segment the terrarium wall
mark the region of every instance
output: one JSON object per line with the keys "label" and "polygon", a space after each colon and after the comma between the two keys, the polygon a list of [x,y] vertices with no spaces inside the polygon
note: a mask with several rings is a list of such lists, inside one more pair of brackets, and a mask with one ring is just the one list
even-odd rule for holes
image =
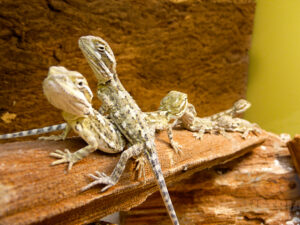
{"label": "terrarium wall", "polygon": [[[60,65],[72,70],[77,70],[86,76],[93,91],[96,87],[96,80],[92,72],[78,47],[78,37],[85,35],[101,36],[111,45],[117,60],[117,70],[121,81],[144,111],[156,110],[161,98],[171,90],[178,90],[188,94],[190,102],[196,106],[199,115],[208,115],[229,107],[238,99],[245,97],[246,89],[248,65],[248,51],[250,47],[255,2],[247,0],[200,1],[196,0],[185,1],[167,0],[128,0],[120,1],[116,0],[88,1],[78,0],[58,1],[52,0],[40,1],[2,0],[0,6],[0,22],[1,26],[0,35],[0,72],[1,76],[0,89],[0,111],[2,118],[0,125],[1,133],[16,131],[44,126],[62,122],[61,113],[48,103],[42,92],[42,81],[46,77],[49,66],[54,65]],[[96,108],[100,105],[95,96]]]}

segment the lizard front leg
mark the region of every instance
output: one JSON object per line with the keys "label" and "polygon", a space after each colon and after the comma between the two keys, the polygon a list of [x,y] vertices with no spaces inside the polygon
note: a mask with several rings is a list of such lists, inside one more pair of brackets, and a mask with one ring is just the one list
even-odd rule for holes
{"label": "lizard front leg", "polygon": [[72,169],[73,164],[77,162],[88,155],[96,150],[98,146],[97,135],[96,135],[90,130],[88,128],[87,124],[85,124],[83,120],[80,124],[78,120],[78,123],[74,126],[76,127],[75,129],[88,144],[86,147],[80,149],[73,153],[72,153],[67,149],[64,150],[64,152],[60,150],[56,150],[55,152],[51,153],[50,152],[50,156],[57,158],[59,158],[60,159],[55,161],[50,165],[55,165],[63,163],[68,163],[68,170]]}
{"label": "lizard front leg", "polygon": [[169,126],[167,129],[168,137],[170,141],[170,143],[172,147],[176,153],[182,153],[181,146],[182,148],[182,146],[178,144],[178,143],[174,141],[173,137],[172,126]]}
{"label": "lizard front leg", "polygon": [[142,152],[144,145],[144,144],[140,143],[142,144],[136,144],[132,146],[123,152],[122,153],[120,158],[118,162],[111,175],[107,176],[105,173],[101,173],[98,171],[95,172],[96,175],[90,174],[88,176],[95,180],[80,190],[84,191],[96,185],[101,184],[105,184],[106,186],[100,190],[103,192],[109,188],[117,183],[119,179],[125,168],[127,162],[131,157],[140,155]]}
{"label": "lizard front leg", "polygon": [[51,163],[51,165],[55,165],[63,163],[68,163],[68,170],[72,170],[71,169],[74,163],[78,162],[78,161],[87,156],[91,153],[95,151],[97,148],[98,147],[91,145],[87,145],[89,146],[84,147],[73,153],[72,153],[67,149],[64,150],[64,152],[60,150],[56,150],[55,152],[50,153],[50,156],[57,158],[59,158],[59,160],[57,160]]}

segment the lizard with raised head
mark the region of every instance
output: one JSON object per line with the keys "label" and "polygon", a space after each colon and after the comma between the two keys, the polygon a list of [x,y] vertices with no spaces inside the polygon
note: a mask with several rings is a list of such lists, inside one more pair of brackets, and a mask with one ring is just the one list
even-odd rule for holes
{"label": "lizard with raised head", "polygon": [[103,103],[103,112],[108,112],[110,120],[115,124],[131,145],[130,147],[122,152],[120,159],[110,176],[96,171],[96,175],[90,174],[90,176],[94,181],[82,189],[85,190],[99,184],[105,184],[106,186],[101,190],[104,191],[118,182],[118,181],[125,168],[126,163],[130,158],[144,154],[149,162],[156,178],[163,200],[173,224],[179,224],[173,205],[171,201],[156,152],[155,141],[155,134],[146,121],[146,116],[140,109],[128,92],[125,89],[118,78],[116,71],[116,61],[113,53],[109,45],[102,38],[91,36],[84,36],[79,39],[79,46],[92,69],[98,81],[98,89],[97,93],[98,97]]}
{"label": "lizard with raised head", "polygon": [[[183,93],[175,91],[170,91],[161,101],[159,110],[152,112],[146,112],[146,121],[149,127],[154,132],[157,130],[167,130],[170,143],[176,153],[181,152],[180,145],[173,140],[172,128],[176,125],[178,120],[184,113],[187,107],[187,95]],[[60,135],[53,135],[46,137],[39,137],[40,140],[65,140],[70,130],[70,126],[66,123],[25,131],[9,134],[0,135],[0,139],[4,139],[11,138],[28,136],[65,129]],[[55,79],[62,84],[64,84],[55,77],[63,76],[71,78],[72,76],[76,75],[77,79],[82,79],[85,87],[91,94],[91,92],[85,79],[82,75],[75,71],[70,71],[62,67],[51,67],[49,70],[49,77],[51,74],[51,79]],[[66,150],[63,152],[58,149],[56,153],[51,153],[51,156],[61,158],[65,158],[65,160],[60,160],[52,164],[54,165],[61,163],[69,163],[69,170],[78,157]],[[59,95],[56,93],[56,98],[51,97],[51,93],[45,92],[52,101],[58,101],[58,99],[67,95],[71,95],[79,91],[77,87],[73,83],[63,81],[68,88]],[[138,178],[141,178],[141,175],[145,176],[144,166],[146,162],[145,157],[136,157],[137,164],[136,169],[138,172]],[[111,153],[117,153],[122,151],[122,147],[118,143],[114,143],[119,147],[117,149],[112,146]],[[44,88],[48,85],[50,79],[48,78],[44,80]],[[78,101],[75,97],[74,105]],[[50,87],[54,89],[54,85],[50,86]],[[114,142],[113,138],[110,142]],[[101,129],[107,132],[106,129]]]}
{"label": "lizard with raised head", "polygon": [[62,110],[63,117],[67,123],[66,127],[63,133],[57,136],[43,137],[46,140],[64,140],[68,134],[72,130],[87,142],[87,146],[72,153],[67,148],[65,151],[57,150],[54,152],[50,153],[50,155],[59,159],[53,162],[52,165],[63,163],[68,163],[68,169],[70,170],[73,164],[85,157],[97,149],[109,153],[117,153],[123,151],[126,145],[126,141],[115,125],[108,119],[93,108],[91,103],[93,95],[85,78],[79,73],[75,71],[70,71],[63,67],[58,67],[54,66],[49,68],[48,76],[43,83],[43,90],[45,95],[49,102],[57,108]]}
{"label": "lizard with raised head", "polygon": [[238,118],[236,116],[246,111],[251,105],[251,103],[244,99],[240,99],[234,103],[233,107],[229,109],[212,115],[207,117],[198,118],[195,108],[192,104],[188,103],[188,107],[183,115],[179,120],[184,128],[197,133],[193,134],[197,139],[201,139],[205,133],[219,133],[224,136],[227,136],[225,131],[234,132],[238,132],[242,133],[242,137],[246,138],[248,134],[252,131],[256,133],[261,133],[257,124],[253,124],[246,120]]}
{"label": "lizard with raised head", "polygon": [[[147,122],[150,127],[155,130],[167,130],[171,145],[175,152],[180,152],[180,145],[173,140],[172,130],[171,128],[175,126],[186,110],[188,105],[187,99],[187,95],[183,93],[175,91],[171,91],[172,93],[174,92],[178,93],[172,97],[172,101],[164,101],[171,94],[169,93],[163,98],[161,102],[164,102],[164,106],[158,110],[153,112],[145,112]],[[65,130],[67,123],[63,123],[59,124],[53,125],[50,126],[17,132],[4,134],[0,135],[0,139],[7,139],[37,135],[41,134],[48,133],[60,130]],[[48,140],[64,140],[67,136],[63,133],[60,135],[55,135],[48,137],[40,137],[37,139]],[[68,70],[66,70],[65,73],[68,73]]]}

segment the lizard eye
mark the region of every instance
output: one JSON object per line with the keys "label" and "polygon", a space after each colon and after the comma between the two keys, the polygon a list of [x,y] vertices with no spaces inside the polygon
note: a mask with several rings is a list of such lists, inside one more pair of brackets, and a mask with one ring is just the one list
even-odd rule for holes
{"label": "lizard eye", "polygon": [[105,48],[104,46],[100,45],[98,47],[97,45],[97,50],[101,52],[104,52]]}

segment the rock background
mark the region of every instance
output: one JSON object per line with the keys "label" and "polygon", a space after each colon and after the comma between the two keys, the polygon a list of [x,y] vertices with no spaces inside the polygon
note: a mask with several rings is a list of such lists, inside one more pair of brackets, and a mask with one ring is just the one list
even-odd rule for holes
{"label": "rock background", "polygon": [[[42,92],[41,84],[47,73],[48,67],[52,65],[62,65],[72,70],[77,70],[86,76],[91,87],[95,92],[96,81],[88,65],[78,47],[77,41],[80,36],[89,34],[100,36],[109,42],[114,52],[118,63],[117,70],[121,81],[144,111],[154,110],[158,107],[160,99],[170,90],[178,90],[188,93],[190,102],[196,105],[199,114],[205,116],[230,107],[234,101],[245,96],[248,64],[248,52],[250,45],[255,5],[254,0],[219,1],[213,0],[204,1],[154,0],[145,1],[139,0],[106,0],[98,1],[66,0],[62,1],[52,0],[26,2],[21,0],[2,0],[0,6],[0,72],[1,76],[0,89],[0,116],[8,112],[7,116],[3,116],[0,125],[0,132],[4,133],[39,127],[54,124],[62,121],[59,111],[53,108],[45,99]],[[100,105],[95,96],[96,107]]]}

